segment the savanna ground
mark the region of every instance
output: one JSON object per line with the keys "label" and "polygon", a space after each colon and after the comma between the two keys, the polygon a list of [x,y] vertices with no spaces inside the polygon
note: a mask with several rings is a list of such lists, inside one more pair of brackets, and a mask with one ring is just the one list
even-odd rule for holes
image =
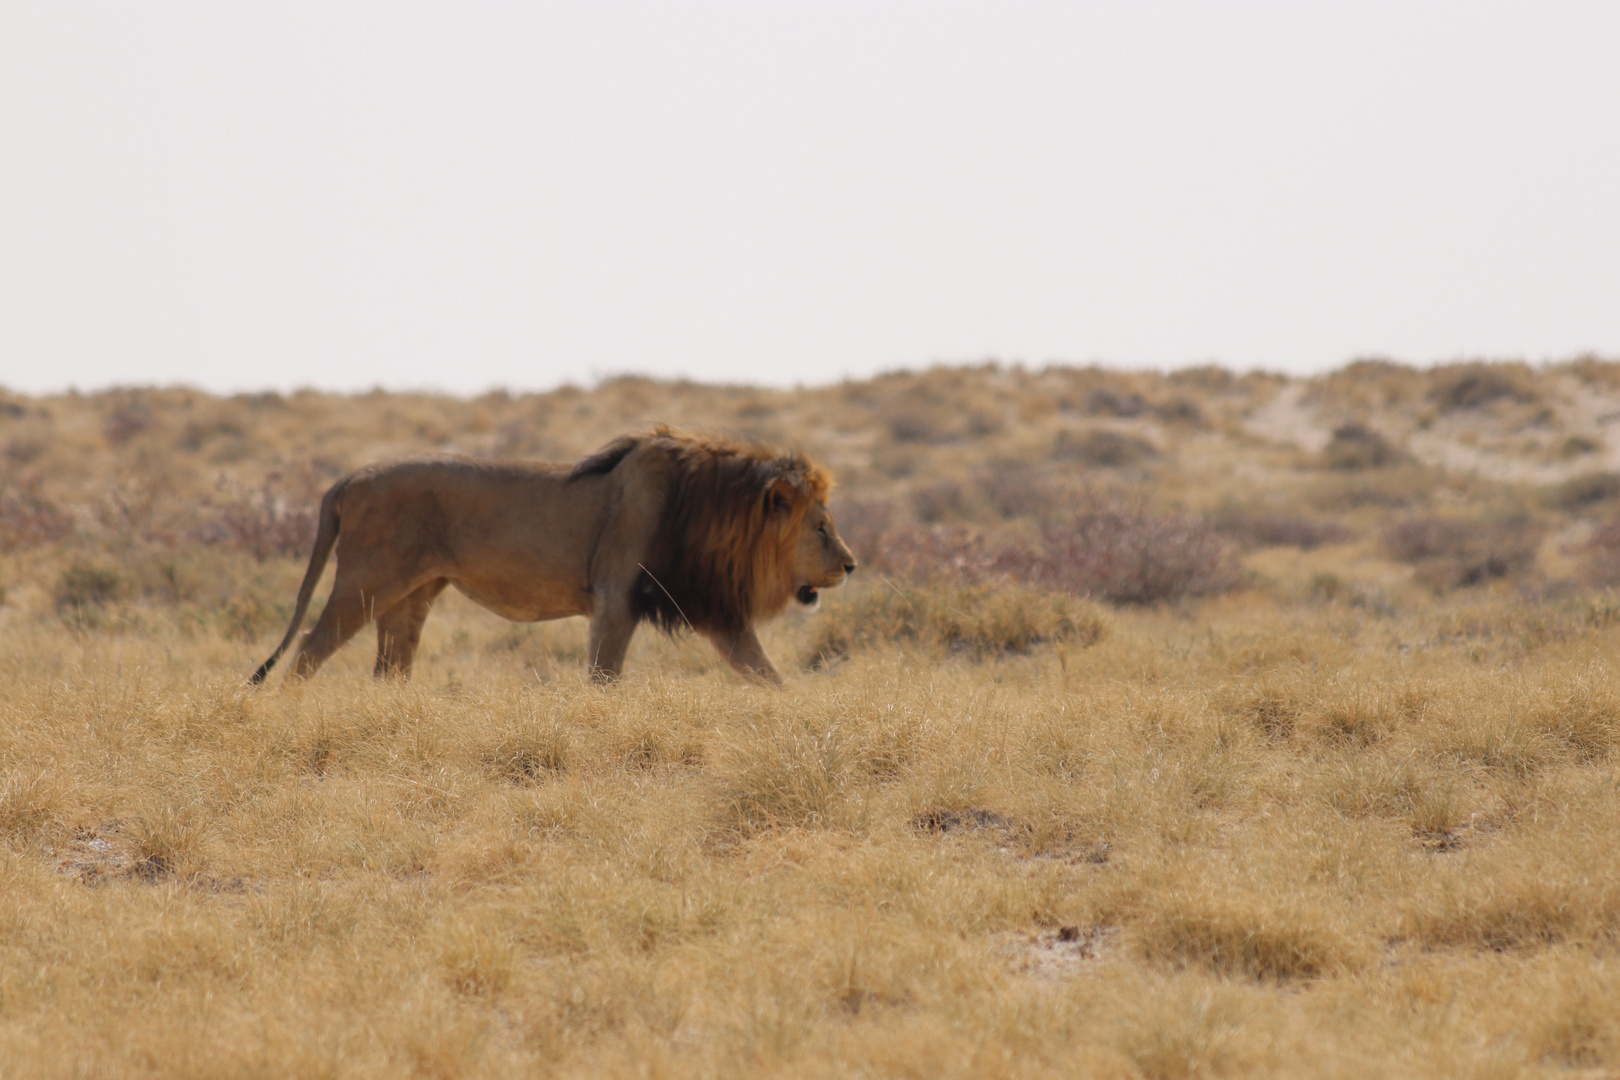
{"label": "savanna ground", "polygon": [[[627,380],[533,396],[272,395],[223,399],[180,389],[0,400],[0,1069],[5,1076],[1424,1076],[1615,1075],[1620,1068],[1620,596],[1620,366],[1588,358],[1552,366],[1358,364],[1310,381],[1201,369],[1144,376],[1085,369],[943,369],[792,393]],[[451,595],[434,611],[412,684],[372,682],[370,638],[354,641],[309,684],[244,685],[283,631],[324,484],[367,460],[427,450],[568,460],[653,419],[801,444],[840,475],[833,508],[864,569],[813,617],[782,619],[765,637],[790,683],[780,692],[740,683],[702,644],[639,634],[623,684],[598,690],[583,680],[583,625],[510,625]]]}

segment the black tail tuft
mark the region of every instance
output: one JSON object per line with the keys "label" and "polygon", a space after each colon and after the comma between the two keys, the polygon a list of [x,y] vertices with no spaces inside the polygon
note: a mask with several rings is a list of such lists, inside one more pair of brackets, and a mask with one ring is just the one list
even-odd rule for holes
{"label": "black tail tuft", "polygon": [[262,663],[259,667],[250,677],[248,681],[250,685],[256,686],[262,684],[268,673],[275,664],[278,658],[277,656],[273,656]]}

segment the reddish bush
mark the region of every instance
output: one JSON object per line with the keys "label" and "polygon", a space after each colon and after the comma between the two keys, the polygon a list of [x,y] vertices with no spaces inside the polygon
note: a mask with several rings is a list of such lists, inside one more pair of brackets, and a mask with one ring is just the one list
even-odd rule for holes
{"label": "reddish bush", "polygon": [[1103,511],[1078,514],[1071,522],[1044,529],[1042,555],[1019,569],[1024,580],[1081,595],[1088,595],[1117,604],[1146,604],[1215,594],[1235,588],[1241,577],[1226,555],[1217,535],[1205,520],[1183,516],[1159,517],[1138,511]]}
{"label": "reddish bush", "polygon": [[1604,588],[1612,588],[1620,584],[1620,522],[1610,522],[1597,529],[1588,541],[1574,548],[1568,549],[1570,553],[1582,555],[1581,577],[1588,584]]}
{"label": "reddish bush", "polygon": [[221,540],[253,555],[260,563],[273,556],[298,557],[307,555],[312,549],[317,523],[318,507],[314,501],[305,499],[291,501],[273,489],[278,477],[273,474],[257,491],[243,492],[226,489],[230,496],[221,506],[219,521],[202,533],[201,540]]}
{"label": "reddish bush", "polygon": [[1115,604],[1146,604],[1215,594],[1233,588],[1241,579],[1211,526],[1200,518],[1160,517],[1137,511],[1093,511],[1043,529],[1038,545],[1021,541],[994,548],[983,535],[964,528],[903,528],[885,537],[879,569],[906,580],[922,582],[955,581],[969,584],[1002,580],[1102,599]]}
{"label": "reddish bush", "polygon": [[1004,575],[1006,570],[998,564],[998,556],[979,533],[964,527],[906,527],[886,534],[873,564],[876,569],[907,581],[922,583],[953,582],[976,584]]}
{"label": "reddish bush", "polygon": [[103,419],[102,426],[104,438],[112,446],[121,446],[155,425],[157,419],[148,405],[139,396],[120,399]]}
{"label": "reddish bush", "polygon": [[893,509],[889,503],[870,501],[838,501],[830,508],[838,531],[861,565],[874,565],[881,560],[884,540],[893,519]]}
{"label": "reddish bush", "polygon": [[0,551],[10,551],[39,546],[59,540],[69,535],[73,529],[72,518],[43,494],[38,479],[25,479],[18,481],[0,481]]}

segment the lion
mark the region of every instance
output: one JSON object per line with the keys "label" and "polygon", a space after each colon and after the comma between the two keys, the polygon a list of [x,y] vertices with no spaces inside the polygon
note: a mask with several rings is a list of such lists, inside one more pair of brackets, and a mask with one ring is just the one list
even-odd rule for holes
{"label": "lion", "polygon": [[379,639],[374,675],[409,677],[425,620],[436,598],[450,585],[495,614],[517,621],[540,621],[582,615],[589,618],[588,671],[595,682],[618,679],[635,628],[644,620],[671,634],[690,629],[709,639],[732,668],[755,681],[782,683],[753,628],[795,602],[813,609],[821,589],[839,586],[858,566],[826,507],[832,476],[800,453],[783,454],[762,445],[686,435],[660,426],[645,434],[620,437],[572,466],[448,457],[404,460],[366,466],[334,484],[321,500],[317,536],[286,636],[249,680],[259,685],[296,636],[330,554],[338,546],[338,565],[332,593],[316,624],[302,639],[291,663],[292,677],[308,678],[340,647],[375,618]]}

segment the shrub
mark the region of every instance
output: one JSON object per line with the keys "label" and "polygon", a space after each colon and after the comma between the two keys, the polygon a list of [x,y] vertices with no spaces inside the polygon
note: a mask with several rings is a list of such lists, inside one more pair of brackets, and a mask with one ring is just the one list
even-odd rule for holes
{"label": "shrub", "polygon": [[1600,587],[1610,587],[1620,584],[1620,522],[1610,522],[1597,529],[1587,542],[1574,548],[1571,552],[1583,556],[1580,573],[1582,579],[1588,584]]}
{"label": "shrub", "polygon": [[859,563],[870,565],[881,561],[884,538],[893,520],[893,508],[889,503],[874,501],[837,501],[832,508],[832,514],[839,534],[849,547]]}
{"label": "shrub", "polygon": [[1047,517],[1063,502],[1062,493],[1055,485],[1029,466],[1015,463],[1004,463],[992,467],[980,477],[978,482],[984,497],[1001,517],[1006,519]]}
{"label": "shrub", "polygon": [[1383,537],[1386,549],[1393,559],[1414,565],[1423,579],[1442,587],[1467,587],[1522,572],[1533,565],[1543,531],[1522,514],[1504,518],[1477,520],[1431,516],[1412,516],[1394,524]]}
{"label": "shrub", "polygon": [[1408,460],[1408,456],[1380,433],[1361,424],[1351,423],[1335,428],[1330,441],[1322,452],[1322,462],[1328,468],[1345,471],[1390,467]]}
{"label": "shrub", "polygon": [[1304,550],[1312,550],[1325,544],[1343,543],[1354,539],[1356,534],[1352,530],[1337,522],[1315,520],[1285,513],[1248,511],[1238,508],[1226,508],[1213,516],[1212,525],[1218,533],[1245,549],[1272,547],[1294,547]]}
{"label": "shrub", "polygon": [[901,400],[890,409],[884,418],[895,441],[936,445],[985,436],[1000,431],[1004,423],[995,412],[983,407],[962,408],[959,401],[913,396]]}
{"label": "shrub", "polygon": [[0,454],[10,463],[19,467],[28,465],[39,458],[47,448],[44,439],[19,436],[8,440]]}
{"label": "shrub", "polygon": [[1150,411],[1150,404],[1138,393],[1133,392],[1125,393],[1113,388],[1102,387],[1093,390],[1086,396],[1084,404],[1085,410],[1088,414],[1130,418],[1142,415]]}
{"label": "shrub", "polygon": [[1172,385],[1196,390],[1206,393],[1230,393],[1237,387],[1240,378],[1227,369],[1216,364],[1205,364],[1176,370],[1169,373],[1168,380]]}
{"label": "shrub", "polygon": [[1500,364],[1473,362],[1440,367],[1433,372],[1428,396],[1444,411],[1478,408],[1500,400],[1507,400],[1527,404],[1540,400],[1531,371],[1524,364]]}
{"label": "shrub", "polygon": [[143,399],[137,395],[124,397],[117,401],[102,421],[103,436],[111,446],[121,446],[155,425],[156,419],[151,409]]}
{"label": "shrub", "polygon": [[1604,444],[1600,439],[1578,434],[1568,436],[1560,442],[1557,448],[1558,456],[1565,459],[1570,459],[1598,452],[1604,448]]}
{"label": "shrub", "polygon": [[1185,398],[1174,398],[1156,406],[1153,411],[1159,419],[1167,423],[1187,425],[1193,427],[1201,427],[1205,424],[1202,410],[1195,402]]}
{"label": "shrub", "polygon": [[1104,429],[1092,429],[1079,432],[1065,431],[1058,436],[1052,453],[1054,458],[1100,467],[1118,467],[1138,464],[1158,457],[1158,450],[1152,443],[1141,437]]}
{"label": "shrub", "polygon": [[1159,517],[1138,510],[1087,511],[1042,529],[1037,544],[1021,541],[995,547],[981,534],[964,528],[902,529],[887,536],[879,568],[909,582],[971,584],[999,581],[1025,584],[1119,604],[1146,604],[1218,594],[1234,588],[1242,577],[1228,557],[1214,529],[1204,519],[1182,516]]}
{"label": "shrub", "polygon": [[56,608],[63,612],[103,607],[124,595],[128,590],[129,581],[113,569],[76,562],[59,576],[53,597]]}
{"label": "shrub", "polygon": [[1142,604],[1212,595],[1233,589],[1241,579],[1237,568],[1230,562],[1212,526],[1202,519],[1184,516],[1160,517],[1137,511],[1083,512],[1068,522],[1043,529],[1041,554],[1033,559],[1014,551],[1003,560],[1008,569],[1027,581],[1120,604]]}
{"label": "shrub", "polygon": [[871,589],[850,602],[831,605],[818,621],[806,664],[814,668],[885,643],[908,642],[983,657],[1022,653],[1041,643],[1070,642],[1087,647],[1105,636],[1107,623],[1099,611],[1080,599],[1015,586],[890,586]]}
{"label": "shrub", "polygon": [[937,527],[929,529],[913,527],[899,529],[884,535],[881,548],[874,556],[873,567],[910,583],[958,583],[975,584],[994,579],[1002,572],[997,565],[997,555],[981,533],[957,525],[953,528]]}
{"label": "shrub", "polygon": [[38,479],[27,479],[19,481],[0,481],[0,552],[8,552],[48,544],[64,538],[73,531],[73,519],[44,495]]}
{"label": "shrub", "polygon": [[969,492],[961,482],[946,480],[922,486],[913,491],[911,497],[912,508],[918,520],[930,524],[948,520],[968,517]]}
{"label": "shrub", "polygon": [[1566,510],[1579,510],[1620,498],[1620,473],[1610,472],[1594,472],[1576,476],[1557,485],[1548,491],[1545,497],[1548,506]]}

